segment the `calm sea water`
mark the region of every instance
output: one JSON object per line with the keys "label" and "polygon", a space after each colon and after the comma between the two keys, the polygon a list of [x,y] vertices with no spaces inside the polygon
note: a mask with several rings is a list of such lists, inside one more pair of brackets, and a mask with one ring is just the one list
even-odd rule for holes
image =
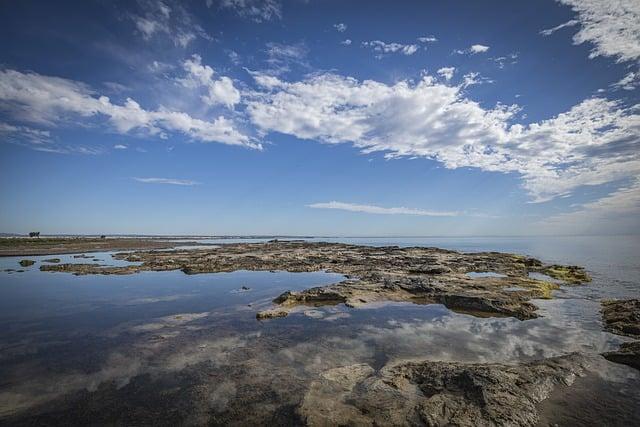
{"label": "calm sea water", "polygon": [[[561,289],[553,300],[535,301],[543,317],[525,322],[510,318],[480,318],[452,312],[442,306],[393,303],[350,309],[342,305],[300,309],[287,317],[258,323],[254,314],[281,293],[341,281],[341,275],[324,273],[248,272],[190,275],[179,272],[151,272],[122,276],[81,276],[39,272],[39,266],[50,256],[28,257],[37,263],[17,273],[19,258],[0,258],[0,425],[103,423],[128,424],[225,423],[255,414],[257,420],[295,421],[294,409],[312,380],[325,370],[354,363],[367,363],[376,369],[392,361],[413,358],[470,362],[514,362],[564,354],[574,351],[595,355],[615,347],[625,339],[602,331],[599,312],[599,299],[640,297],[640,237],[547,237],[543,238],[484,238],[312,239],[371,245],[433,246],[462,251],[504,251],[531,255],[548,262],[584,265],[595,278],[591,284]],[[617,408],[596,410],[603,424],[621,422],[615,411],[625,411],[625,423],[640,419],[640,382],[637,371],[601,360],[597,373],[576,384],[577,397],[558,396],[544,404],[544,420],[565,424],[595,420],[586,402],[598,396],[599,406]],[[95,253],[89,258],[75,258],[71,255],[55,256],[65,262],[92,262],[115,266],[126,262],[113,260],[110,253]],[[200,243],[232,243],[228,240],[205,240]]]}

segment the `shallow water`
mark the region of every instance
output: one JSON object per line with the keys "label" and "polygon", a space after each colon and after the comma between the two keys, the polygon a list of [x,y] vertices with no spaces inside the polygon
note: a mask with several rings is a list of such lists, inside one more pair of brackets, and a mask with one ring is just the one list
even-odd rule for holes
{"label": "shallow water", "polygon": [[[45,258],[61,258],[63,262],[90,262],[95,257],[107,265],[123,265],[108,253],[89,254],[91,259],[75,258],[71,255],[28,257],[38,262],[21,273],[3,271],[8,268],[19,269],[18,258],[0,258],[0,424],[44,423],[57,424],[82,423],[222,424],[239,419],[272,424],[298,422],[295,408],[312,380],[329,368],[364,362],[377,369],[394,360],[419,359],[471,362],[515,362],[565,354],[574,351],[595,355],[614,348],[625,339],[602,331],[599,312],[599,298],[639,296],[638,261],[627,252],[640,253],[638,241],[624,240],[594,248],[595,241],[585,237],[572,243],[562,239],[547,240],[548,249],[543,256],[541,239],[518,240],[464,239],[343,240],[352,243],[438,246],[467,251],[501,250],[532,255],[551,262],[585,265],[595,279],[591,284],[557,290],[555,299],[534,301],[542,317],[524,322],[511,318],[481,318],[453,312],[440,305],[419,305],[408,303],[383,303],[352,310],[342,305],[298,309],[286,318],[258,322],[254,315],[283,291],[326,285],[343,279],[340,275],[324,273],[246,272],[186,275],[181,272],[149,272],[123,276],[75,276],[63,273],[45,273],[37,270]],[[594,421],[593,414],[584,410],[586,400],[605,390],[640,390],[639,373],[625,366],[612,364],[600,358],[597,373],[576,383],[576,394],[559,392],[543,405],[543,421],[570,424]],[[622,424],[640,420],[638,392],[615,393],[615,409],[598,411],[603,422],[617,421],[615,410],[625,414]]]}

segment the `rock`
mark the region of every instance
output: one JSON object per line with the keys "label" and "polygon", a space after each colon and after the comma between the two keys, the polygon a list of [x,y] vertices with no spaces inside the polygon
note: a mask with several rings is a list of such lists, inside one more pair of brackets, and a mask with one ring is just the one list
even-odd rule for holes
{"label": "rock", "polygon": [[612,362],[628,365],[636,369],[640,370],[640,341],[636,341],[632,342],[626,342],[621,344],[618,350],[605,353],[603,355],[606,359]]}
{"label": "rock", "polygon": [[[640,299],[628,299],[626,300],[614,300],[602,301],[602,314],[604,325],[604,329],[615,334],[627,336],[634,338],[640,338]],[[624,364],[640,370],[640,341],[622,343],[618,350],[605,353],[603,355],[606,359],[616,363]]]}
{"label": "rock", "polygon": [[628,299],[626,300],[608,300],[601,303],[602,309],[601,311],[606,330],[615,334],[628,336],[636,338],[640,338],[640,299]]}
{"label": "rock", "polygon": [[52,263],[60,263],[61,261],[61,259],[59,258],[51,258],[43,260],[43,262]]}
{"label": "rock", "polygon": [[267,310],[259,312],[255,315],[258,320],[270,319],[272,318],[285,317],[289,314],[288,310],[278,309],[270,309],[272,310]]}
{"label": "rock", "polygon": [[448,425],[469,426],[486,425],[535,426],[539,419],[536,405],[547,397],[557,385],[571,385],[576,377],[585,374],[586,360],[580,355],[572,354],[564,356],[536,361],[519,365],[493,364],[471,364],[429,361],[415,362],[404,362],[385,366],[377,374],[370,366],[360,364],[336,368],[325,372],[311,384],[297,412],[308,425],[347,425],[362,426],[385,425],[390,426],[415,425],[444,426]]}
{"label": "rock", "polygon": [[24,267],[28,267],[33,265],[34,263],[35,265],[35,261],[27,259],[26,259],[19,261],[20,266]]}

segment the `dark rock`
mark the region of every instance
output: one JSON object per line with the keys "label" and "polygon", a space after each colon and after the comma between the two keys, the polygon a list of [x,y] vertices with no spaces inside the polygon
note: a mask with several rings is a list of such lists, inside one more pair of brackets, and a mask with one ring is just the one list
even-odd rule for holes
{"label": "dark rock", "polygon": [[28,267],[33,265],[34,263],[35,265],[35,261],[27,259],[26,259],[19,261],[20,266],[24,267]]}

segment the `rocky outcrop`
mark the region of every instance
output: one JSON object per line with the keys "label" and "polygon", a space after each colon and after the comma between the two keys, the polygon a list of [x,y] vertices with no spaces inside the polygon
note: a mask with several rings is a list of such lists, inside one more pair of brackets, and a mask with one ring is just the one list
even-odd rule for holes
{"label": "rocky outcrop", "polygon": [[27,259],[22,259],[24,260],[19,261],[20,266],[24,267],[28,267],[33,265],[34,263],[35,265],[35,261]]}
{"label": "rocky outcrop", "polygon": [[59,258],[51,258],[43,260],[43,262],[52,263],[60,263],[61,261],[61,259]]}
{"label": "rocky outcrop", "polygon": [[[602,314],[605,330],[616,334],[630,337],[640,339],[640,299],[628,299],[626,300],[611,300],[602,302]],[[640,341],[622,343],[618,350],[605,353],[603,355],[606,359],[616,363],[625,364],[640,370]]]}
{"label": "rocky outcrop", "polygon": [[332,369],[323,373],[310,386],[298,410],[299,414],[309,426],[339,425],[370,426],[376,425],[481,426],[505,425],[518,426],[532,426],[538,423],[537,404],[548,397],[557,385],[571,385],[576,377],[585,374],[586,360],[580,355],[572,354],[564,356],[536,361],[519,365],[493,364],[471,364],[431,361],[403,362],[386,366],[376,373],[369,365],[359,364]]}
{"label": "rocky outcrop", "polygon": [[[144,271],[182,270],[186,274],[225,272],[240,270],[266,271],[283,270],[293,272],[328,271],[345,275],[348,279],[334,285],[297,292],[286,292],[274,300],[280,314],[291,311],[298,305],[317,306],[343,303],[353,307],[377,301],[410,301],[418,303],[440,303],[451,309],[482,315],[512,316],[521,319],[534,319],[536,307],[528,301],[532,299],[549,297],[554,287],[547,282],[530,278],[528,273],[537,272],[563,278],[566,283],[579,283],[590,279],[581,267],[546,265],[535,259],[512,254],[494,252],[476,253],[464,253],[434,248],[415,247],[403,248],[394,246],[384,247],[359,246],[335,243],[322,243],[273,241],[268,243],[251,244],[247,243],[225,245],[215,249],[159,251],[144,251],[116,254],[115,258],[141,264],[118,267],[109,267],[93,264],[66,264],[41,266],[41,271],[57,271],[78,274],[128,274]],[[478,271],[500,273],[500,277],[470,278],[467,273]],[[258,313],[259,318],[274,317],[272,309],[266,313]]]}
{"label": "rocky outcrop", "polygon": [[640,299],[629,299],[625,300],[608,300],[602,302],[602,315],[606,330],[615,334],[628,336],[636,338],[640,338]]}

